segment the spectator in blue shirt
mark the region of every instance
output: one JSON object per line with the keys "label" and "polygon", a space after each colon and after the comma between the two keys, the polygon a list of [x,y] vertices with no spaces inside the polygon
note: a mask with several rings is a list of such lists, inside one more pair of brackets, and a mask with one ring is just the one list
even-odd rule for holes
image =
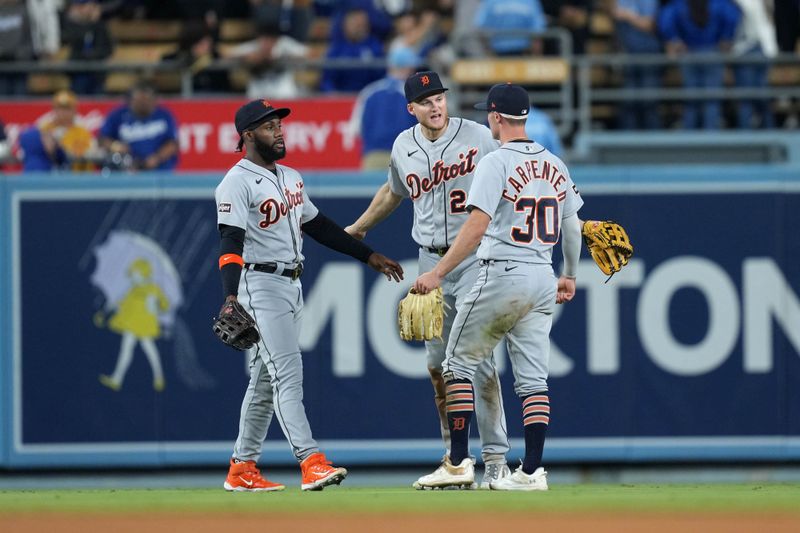
{"label": "spectator in blue shirt", "polygon": [[18,141],[23,163],[23,171],[46,171],[57,170],[90,171],[96,168],[92,161],[97,158],[93,134],[77,121],[77,96],[70,91],[63,90],[56,93],[53,98],[53,109],[47,116],[21,133]]}
{"label": "spectator in blue shirt", "polygon": [[[662,10],[659,16],[658,25],[664,40],[667,53],[673,57],[678,57],[688,52],[693,53],[728,52],[741,16],[739,9],[729,0],[672,0]],[[690,89],[713,89],[722,90],[724,69],[721,64],[710,63],[688,63],[681,66],[684,87]],[[715,129],[720,127],[721,111],[721,104],[719,100],[693,100],[685,103],[683,116],[684,128],[691,129],[700,126],[704,129]]]}
{"label": "spectator in blue shirt", "polygon": [[387,58],[389,68],[387,76],[366,86],[360,93],[356,102],[351,121],[354,130],[360,132],[362,140],[362,168],[366,170],[373,169],[385,169],[388,165],[394,140],[400,133],[416,124],[416,118],[408,112],[404,89],[405,80],[414,73],[423,61],[413,50],[406,46],[398,45],[391,50]]}
{"label": "spectator in blue shirt", "polygon": [[330,15],[331,23],[330,35],[329,37],[331,41],[339,41],[344,38],[345,30],[345,20],[349,12],[353,10],[364,10],[367,14],[372,34],[382,41],[388,38],[393,29],[393,20],[391,15],[387,12],[382,3],[374,0],[332,0],[335,7]]}
{"label": "spectator in blue shirt", "polygon": [[[539,0],[482,0],[475,18],[475,27],[479,30],[487,31],[502,30],[512,30],[534,32],[543,32],[546,28],[546,20]],[[503,56],[512,55],[524,55],[530,53],[539,54],[541,50],[541,40],[532,38],[523,34],[506,36],[500,35],[489,38],[490,48],[497,55]]]}
{"label": "spectator in blue shirt", "polygon": [[55,146],[51,154],[48,150],[49,147],[45,145],[39,130],[34,126],[23,130],[19,135],[18,142],[23,163],[23,172],[48,171],[63,167],[66,162],[66,157],[63,151]]}
{"label": "spectator in blue shirt", "polygon": [[176,122],[170,111],[157,105],[155,88],[149,83],[143,81],[136,84],[131,90],[128,103],[110,112],[99,132],[101,146],[111,153],[129,155],[132,162],[132,169],[145,170],[171,170],[177,165],[178,153],[178,135]]}
{"label": "spectator in blue shirt", "polygon": [[563,148],[560,137],[554,123],[549,115],[535,107],[531,105],[526,122],[525,129],[528,139],[534,140],[559,158],[563,157]]}
{"label": "spectator in blue shirt", "polygon": [[[326,55],[326,59],[336,59],[371,60],[383,58],[383,43],[372,33],[368,13],[362,9],[354,9],[347,12],[344,20],[343,39],[333,39]],[[370,83],[382,77],[385,73],[384,69],[371,67],[354,67],[352,68],[325,69],[323,75],[320,86],[321,92],[358,92]]]}
{"label": "spectator in blue shirt", "polygon": [[[616,34],[621,50],[628,54],[661,54],[661,44],[656,34],[656,18],[659,6],[659,0],[617,0],[616,5],[612,12]],[[620,127],[624,129],[660,129],[661,123],[655,100],[635,101],[623,101],[619,122]],[[629,90],[646,89],[653,89],[661,87],[662,70],[660,66],[636,64],[623,66],[624,88]]]}

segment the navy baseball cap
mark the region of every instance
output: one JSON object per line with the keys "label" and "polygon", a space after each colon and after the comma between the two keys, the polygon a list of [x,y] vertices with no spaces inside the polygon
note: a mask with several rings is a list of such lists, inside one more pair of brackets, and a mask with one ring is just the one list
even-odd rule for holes
{"label": "navy baseball cap", "polygon": [[475,109],[493,112],[497,112],[506,117],[516,119],[522,119],[527,118],[529,112],[530,104],[528,93],[523,87],[509,83],[495,85],[490,89],[485,103],[479,103],[474,106]]}
{"label": "navy baseball cap", "polygon": [[405,95],[407,102],[414,102],[433,94],[439,93],[449,90],[443,86],[438,74],[432,71],[424,71],[415,73],[406,80],[404,88]]}
{"label": "navy baseball cap", "polygon": [[276,108],[271,105],[269,101],[263,99],[261,100],[253,100],[242,106],[238,109],[235,115],[235,126],[238,134],[241,135],[247,130],[252,129],[264,122],[274,115],[282,119],[290,114],[290,109],[286,108]]}

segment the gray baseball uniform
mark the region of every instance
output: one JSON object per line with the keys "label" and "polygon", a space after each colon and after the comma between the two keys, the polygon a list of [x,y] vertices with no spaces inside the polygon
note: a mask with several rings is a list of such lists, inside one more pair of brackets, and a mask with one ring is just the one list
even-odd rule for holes
{"label": "gray baseball uniform", "polygon": [[278,420],[295,456],[301,461],[319,449],[312,435],[303,404],[302,361],[298,340],[303,307],[302,287],[299,279],[280,274],[301,266],[303,237],[300,226],[317,216],[318,211],[306,194],[302,177],[297,171],[278,164],[274,173],[243,158],[226,175],[214,193],[218,208],[218,223],[243,228],[245,235],[242,258],[246,264],[275,263],[275,273],[268,273],[245,268],[241,272],[238,300],[255,320],[262,339],[249,351],[250,381],[242,404],[239,432],[232,456],[243,461],[258,461],[273,413],[277,415]]}
{"label": "gray baseball uniform", "polygon": [[[388,181],[392,193],[412,199],[414,212],[412,238],[420,245],[419,258],[419,272],[430,271],[452,243],[467,217],[466,202],[475,170],[480,160],[498,148],[498,143],[492,137],[489,129],[472,121],[460,118],[451,118],[444,134],[434,141],[426,139],[417,125],[401,133],[393,144]],[[504,461],[509,447],[499,380],[493,361],[489,358],[480,365],[475,372],[476,402],[476,417],[482,444],[482,457],[485,463]],[[455,311],[476,281],[479,269],[478,259],[472,255],[442,281],[445,302],[452,308],[445,319],[443,335],[447,339],[452,327]],[[426,342],[428,368],[441,373],[446,344],[441,341]],[[449,431],[446,416],[440,420],[445,447],[449,447]],[[442,397],[436,401],[444,402],[442,385]]]}
{"label": "gray baseball uniform", "polygon": [[478,165],[467,203],[469,208],[476,207],[490,216],[491,221],[477,251],[482,266],[477,281],[459,307],[449,338],[444,368],[445,376],[471,380],[497,343],[505,335],[515,378],[515,390],[519,397],[547,390],[550,328],[558,283],[552,268],[552,248],[559,241],[561,223],[565,218],[576,215],[583,203],[564,163],[534,141],[511,141],[486,157]]}

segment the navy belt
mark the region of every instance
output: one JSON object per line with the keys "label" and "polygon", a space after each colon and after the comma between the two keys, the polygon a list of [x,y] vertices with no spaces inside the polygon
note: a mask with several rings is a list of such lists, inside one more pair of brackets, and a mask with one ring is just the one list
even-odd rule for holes
{"label": "navy belt", "polygon": [[[250,263],[245,263],[244,268],[266,273],[276,273],[278,267],[276,263],[269,262],[267,263],[260,263],[256,264]],[[290,278],[294,280],[298,279],[301,275],[303,271],[303,266],[302,264],[293,269],[284,269],[279,275]]]}
{"label": "navy belt", "polygon": [[431,253],[436,254],[442,257],[446,254],[450,248],[449,246],[447,247],[436,248],[434,247],[422,247],[426,250]]}

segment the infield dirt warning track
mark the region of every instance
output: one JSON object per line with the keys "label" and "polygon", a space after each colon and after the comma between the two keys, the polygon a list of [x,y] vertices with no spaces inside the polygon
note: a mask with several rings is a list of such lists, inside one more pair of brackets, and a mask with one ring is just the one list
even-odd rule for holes
{"label": "infield dirt warning track", "polygon": [[545,492],[530,493],[487,491],[418,491],[405,487],[335,487],[319,492],[304,492],[293,486],[282,492],[262,493],[229,493],[219,489],[42,489],[0,490],[0,533],[165,533],[244,532],[291,533],[308,531],[316,533],[365,532],[542,533],[580,532],[707,533],[800,533],[800,483],[762,483],[720,484],[605,484],[558,485]]}
{"label": "infield dirt warning track", "polygon": [[0,530],[5,532],[50,533],[79,533],[96,532],[135,533],[176,533],[180,532],[217,533],[223,531],[342,532],[417,532],[453,530],[461,533],[474,532],[532,531],[609,533],[630,532],[664,533],[687,532],[717,533],[800,532],[800,520],[797,516],[769,514],[765,515],[703,514],[684,516],[656,513],[642,514],[620,513],[564,514],[506,513],[460,514],[454,510],[443,510],[441,514],[410,515],[404,514],[321,514],[314,516],[280,515],[206,515],[160,514],[156,516],[131,515],[77,515],[70,513],[0,516]]}

